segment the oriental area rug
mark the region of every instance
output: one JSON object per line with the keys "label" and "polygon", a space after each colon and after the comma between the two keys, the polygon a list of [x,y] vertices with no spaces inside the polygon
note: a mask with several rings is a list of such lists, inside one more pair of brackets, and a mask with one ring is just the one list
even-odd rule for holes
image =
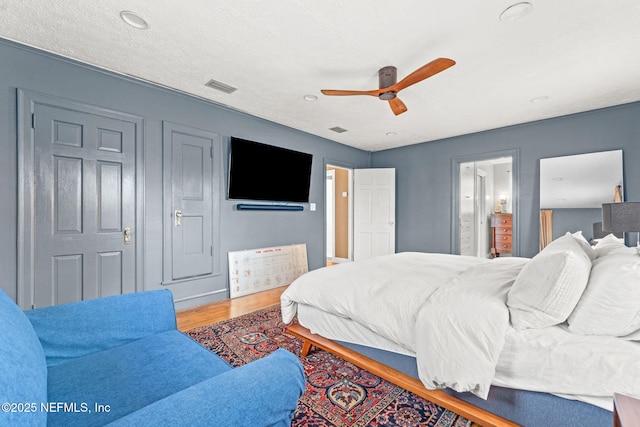
{"label": "oriental area rug", "polygon": [[278,304],[243,316],[190,330],[186,334],[206,347],[235,367],[245,364],[265,356],[279,348],[287,349],[298,356],[303,365],[307,379],[306,390],[300,400],[291,426],[311,426],[315,427],[336,426],[376,426],[399,426],[466,427],[471,426],[471,422],[416,395],[374,375],[336,356],[316,348],[306,357],[300,357],[302,341],[286,333]]}

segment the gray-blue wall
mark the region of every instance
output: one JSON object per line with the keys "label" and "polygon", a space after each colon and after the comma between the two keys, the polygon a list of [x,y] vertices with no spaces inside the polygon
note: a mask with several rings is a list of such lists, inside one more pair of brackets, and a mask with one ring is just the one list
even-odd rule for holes
{"label": "gray-blue wall", "polygon": [[454,192],[451,167],[452,158],[515,149],[520,151],[518,200],[519,240],[519,255],[528,257],[537,254],[539,243],[539,160],[543,158],[617,149],[623,149],[625,189],[625,200],[630,201],[640,201],[640,170],[637,166],[640,162],[640,102],[473,134],[385,151],[372,153],[372,167],[397,167],[397,251],[451,252],[452,196]]}
{"label": "gray-blue wall", "polygon": [[[451,163],[453,157],[473,155],[517,148],[520,152],[518,201],[521,256],[533,256],[538,249],[538,197],[539,159],[549,157],[623,148],[626,200],[640,201],[640,126],[640,103],[632,104],[379,152],[371,154],[148,84],[104,72],[9,42],[0,41],[0,143],[4,150],[0,157],[1,197],[0,214],[5,224],[0,229],[0,267],[1,287],[15,299],[16,292],[17,198],[16,90],[20,88],[130,113],[144,117],[145,226],[144,231],[144,289],[161,288],[162,248],[162,162],[161,141],[163,120],[219,133],[224,137],[235,135],[314,154],[311,190],[311,201],[318,203],[318,211],[310,212],[306,204],[304,212],[239,212],[232,209],[235,203],[222,198],[220,216],[221,258],[222,274],[214,279],[182,283],[171,287],[174,294],[186,306],[227,297],[227,251],[306,242],[311,270],[324,264],[324,217],[323,212],[324,162],[355,167],[393,167],[397,169],[397,251],[451,252],[452,193],[453,189]],[[200,294],[211,294],[205,297],[189,299]],[[220,192],[225,195],[226,181]]]}
{"label": "gray-blue wall", "polygon": [[583,236],[590,242],[593,238],[593,224],[602,221],[601,209],[596,208],[560,209],[552,209],[552,224],[553,222],[552,238],[555,239],[562,236],[567,232],[571,232],[582,231]]}
{"label": "gray-blue wall", "polygon": [[0,285],[11,297],[16,298],[17,226],[17,119],[16,92],[19,88],[142,116],[144,120],[144,279],[143,290],[162,288],[162,120],[219,133],[225,141],[225,157],[228,149],[227,137],[233,135],[314,154],[310,200],[317,203],[318,211],[311,212],[307,203],[303,212],[243,212],[234,210],[235,202],[226,200],[226,170],[221,192],[220,225],[221,251],[219,255],[222,274],[212,279],[192,281],[170,286],[175,298],[185,301],[177,305],[188,306],[227,297],[228,277],[227,251],[306,242],[310,269],[318,268],[324,263],[324,162],[345,163],[355,167],[369,167],[369,153],[352,148],[168,90],[102,71],[9,42],[0,40],[0,144],[2,151],[0,158],[0,217],[4,219],[0,232]]}

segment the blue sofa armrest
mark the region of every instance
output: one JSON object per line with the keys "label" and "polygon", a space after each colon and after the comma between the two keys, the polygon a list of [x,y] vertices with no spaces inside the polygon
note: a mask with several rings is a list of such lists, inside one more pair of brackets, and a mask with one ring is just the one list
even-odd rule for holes
{"label": "blue sofa armrest", "polygon": [[25,313],[33,326],[44,350],[48,366],[56,365],[67,361],[131,342],[158,333],[176,329],[176,318],[172,295],[168,289],[120,295],[25,311]]}
{"label": "blue sofa armrest", "polygon": [[267,357],[228,371],[167,397],[110,424],[110,426],[172,425],[235,427],[290,426],[293,415],[297,407],[297,402],[305,389],[305,377],[301,363],[293,354],[283,349],[279,349]]}

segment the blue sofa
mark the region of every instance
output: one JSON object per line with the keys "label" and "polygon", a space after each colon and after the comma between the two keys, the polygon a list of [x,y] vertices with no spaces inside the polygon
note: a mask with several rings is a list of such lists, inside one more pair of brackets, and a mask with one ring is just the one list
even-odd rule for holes
{"label": "blue sofa", "polygon": [[305,387],[304,374],[299,360],[293,354],[281,349],[264,358],[235,369],[211,352],[176,329],[175,313],[172,296],[168,290],[152,291],[103,298],[22,312],[5,293],[0,291],[0,426],[48,425],[73,426],[95,426],[99,425],[128,426],[164,425],[181,426],[288,426]]}

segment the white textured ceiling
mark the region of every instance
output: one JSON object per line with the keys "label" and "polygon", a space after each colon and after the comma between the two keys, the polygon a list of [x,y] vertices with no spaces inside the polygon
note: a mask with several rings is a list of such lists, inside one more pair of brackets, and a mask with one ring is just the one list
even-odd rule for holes
{"label": "white textured ceiling", "polygon": [[[518,1],[438,0],[330,0],[314,1],[292,0],[193,0],[180,2],[164,0],[93,1],[67,0],[0,0],[0,36],[103,68],[167,86],[278,123],[362,149],[373,151],[428,141],[640,100],[640,0],[529,0],[534,7],[529,15],[512,22],[501,22],[500,12]],[[395,117],[386,103],[370,96],[330,97],[320,94],[320,89],[377,90],[377,69],[387,65],[397,66],[399,79],[437,57],[449,57],[458,64],[399,93],[409,111]],[[141,31],[125,24],[118,15],[123,10],[135,11],[147,20],[150,28]],[[212,78],[239,89],[228,95],[203,86]],[[319,96],[315,103],[303,100],[306,93]],[[328,129],[337,126],[349,131],[338,134]],[[531,103],[531,98],[548,97],[545,102]]]}

